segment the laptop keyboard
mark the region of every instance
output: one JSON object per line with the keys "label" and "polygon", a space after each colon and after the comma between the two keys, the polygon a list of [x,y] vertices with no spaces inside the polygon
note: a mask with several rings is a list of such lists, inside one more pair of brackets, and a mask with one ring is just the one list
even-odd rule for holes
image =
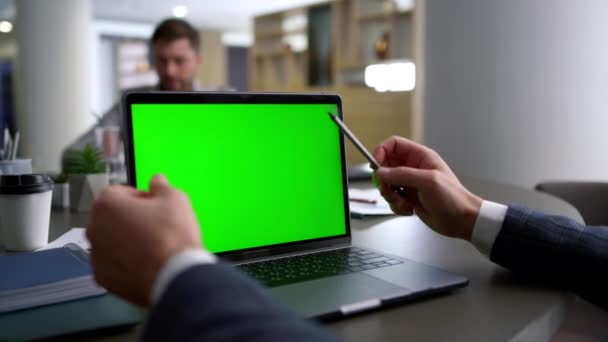
{"label": "laptop keyboard", "polygon": [[403,263],[403,261],[390,258],[386,256],[355,247],[351,247],[341,249],[301,255],[245,264],[237,266],[240,270],[256,279],[268,287],[272,287],[330,276],[338,275],[368,270]]}

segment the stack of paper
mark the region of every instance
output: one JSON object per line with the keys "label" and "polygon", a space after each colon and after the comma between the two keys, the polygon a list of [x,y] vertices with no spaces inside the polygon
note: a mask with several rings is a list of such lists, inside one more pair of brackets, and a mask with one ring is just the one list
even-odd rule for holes
{"label": "stack of paper", "polygon": [[107,291],[99,286],[94,281],[86,251],[73,244],[69,244],[61,248],[49,249],[43,251],[0,256],[0,304],[0,313],[73,300],[103,294]]}
{"label": "stack of paper", "polygon": [[359,218],[367,216],[392,215],[393,213],[388,202],[383,198],[377,189],[369,189],[365,190],[353,188],[349,188],[349,204],[351,216]]}
{"label": "stack of paper", "polygon": [[86,236],[86,228],[82,228],[74,227],[47,245],[37,250],[38,251],[54,248],[64,247],[68,244],[74,244],[85,250],[90,250],[90,244]]}

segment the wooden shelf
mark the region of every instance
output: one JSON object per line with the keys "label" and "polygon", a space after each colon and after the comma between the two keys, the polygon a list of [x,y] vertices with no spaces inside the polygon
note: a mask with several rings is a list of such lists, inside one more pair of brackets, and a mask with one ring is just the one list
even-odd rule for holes
{"label": "wooden shelf", "polygon": [[265,32],[256,32],[255,35],[255,39],[258,40],[273,39],[282,38],[284,33],[282,32],[284,31],[269,31]]}
{"label": "wooden shelf", "polygon": [[258,52],[254,52],[253,55],[254,58],[275,57],[279,57],[283,56],[289,52],[282,50],[273,50],[275,51]]}
{"label": "wooden shelf", "polygon": [[373,21],[379,21],[390,20],[396,18],[396,17],[409,16],[413,13],[410,9],[409,11],[399,11],[388,13],[384,12],[372,13],[362,14],[356,17],[356,20],[360,22]]}
{"label": "wooden shelf", "polygon": [[[298,87],[311,87],[318,82],[342,85],[354,86],[354,83],[346,83],[343,75],[365,69],[367,65],[391,60],[412,59],[413,14],[415,9],[400,11],[395,7],[388,11],[382,0],[336,0],[323,5],[329,7],[330,16],[329,23],[331,29],[323,27],[331,34],[321,32],[321,40],[330,39],[330,51],[310,44],[319,44],[317,39],[312,39],[308,34],[319,35],[318,24],[311,24],[315,21],[318,5],[259,16],[254,19],[254,29],[256,41],[252,50],[251,59],[256,64],[252,66],[252,90],[283,90],[297,79]],[[292,51],[287,47],[289,35],[301,35],[309,41],[304,51]],[[374,49],[375,42],[386,33],[389,43],[387,59],[378,59]],[[283,21],[295,14],[307,16],[306,23],[289,31],[283,30]],[[275,63],[273,72],[279,74],[270,76],[266,75],[270,69],[264,65]],[[298,68],[289,67],[290,63],[298,63]],[[319,60],[320,52],[325,56],[325,60]],[[304,41],[298,48],[304,48]],[[314,77],[322,77],[320,82]],[[305,73],[301,75],[293,74],[298,72]]]}
{"label": "wooden shelf", "polygon": [[306,27],[302,27],[302,28],[290,30],[288,31],[284,31],[283,34],[284,36],[296,34],[307,34],[307,29]]}
{"label": "wooden shelf", "polygon": [[380,12],[382,13],[373,13],[365,14],[357,16],[356,20],[360,22],[373,21],[383,21],[391,18],[391,14]]}
{"label": "wooden shelf", "polygon": [[301,28],[301,29],[286,31],[281,31],[263,32],[255,33],[255,39],[256,41],[265,40],[280,40],[287,36],[301,34],[307,34],[307,32],[306,28]]}
{"label": "wooden shelf", "polygon": [[368,65],[367,63],[354,63],[350,62],[352,63],[346,63],[342,64],[338,67],[338,71],[351,71],[361,69]]}
{"label": "wooden shelf", "polygon": [[413,9],[409,10],[403,11],[400,11],[394,12],[395,15],[400,16],[411,16],[413,13]]}
{"label": "wooden shelf", "polygon": [[[400,11],[386,12],[383,0],[334,0],[323,4],[256,17],[254,21],[255,42],[250,54],[250,87],[251,91],[318,92],[337,93],[343,98],[343,109],[347,115],[350,127],[358,132],[360,138],[371,146],[393,134],[409,137],[414,136],[411,121],[411,92],[381,93],[365,86],[362,73],[366,65],[404,59],[411,59],[413,54],[413,11]],[[374,47],[377,40],[388,32],[388,48],[387,59],[377,60]],[[288,31],[284,30],[284,19],[305,15],[306,20],[297,21],[303,26],[294,26]],[[356,163],[364,160],[349,144],[346,148],[348,163]],[[292,43],[290,35],[303,35],[294,39],[301,51],[292,51],[284,45]]]}

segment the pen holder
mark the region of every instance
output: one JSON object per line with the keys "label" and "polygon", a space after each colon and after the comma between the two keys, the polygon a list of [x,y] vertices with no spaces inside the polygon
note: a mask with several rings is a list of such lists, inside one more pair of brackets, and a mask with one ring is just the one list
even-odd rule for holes
{"label": "pen holder", "polygon": [[25,159],[18,159],[0,160],[0,175],[11,175],[28,174],[32,173],[32,158],[27,158]]}

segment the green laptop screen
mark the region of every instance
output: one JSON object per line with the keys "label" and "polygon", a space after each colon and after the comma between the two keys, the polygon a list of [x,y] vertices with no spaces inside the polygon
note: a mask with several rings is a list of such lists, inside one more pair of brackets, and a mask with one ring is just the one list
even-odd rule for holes
{"label": "green laptop screen", "polygon": [[171,184],[189,195],[200,225],[203,243],[208,250],[217,253],[342,235],[346,234],[346,229],[339,135],[339,129],[328,116],[328,112],[337,113],[337,105],[331,104],[132,104],[133,148],[136,188],[147,191],[151,176],[160,173],[165,174]]}

